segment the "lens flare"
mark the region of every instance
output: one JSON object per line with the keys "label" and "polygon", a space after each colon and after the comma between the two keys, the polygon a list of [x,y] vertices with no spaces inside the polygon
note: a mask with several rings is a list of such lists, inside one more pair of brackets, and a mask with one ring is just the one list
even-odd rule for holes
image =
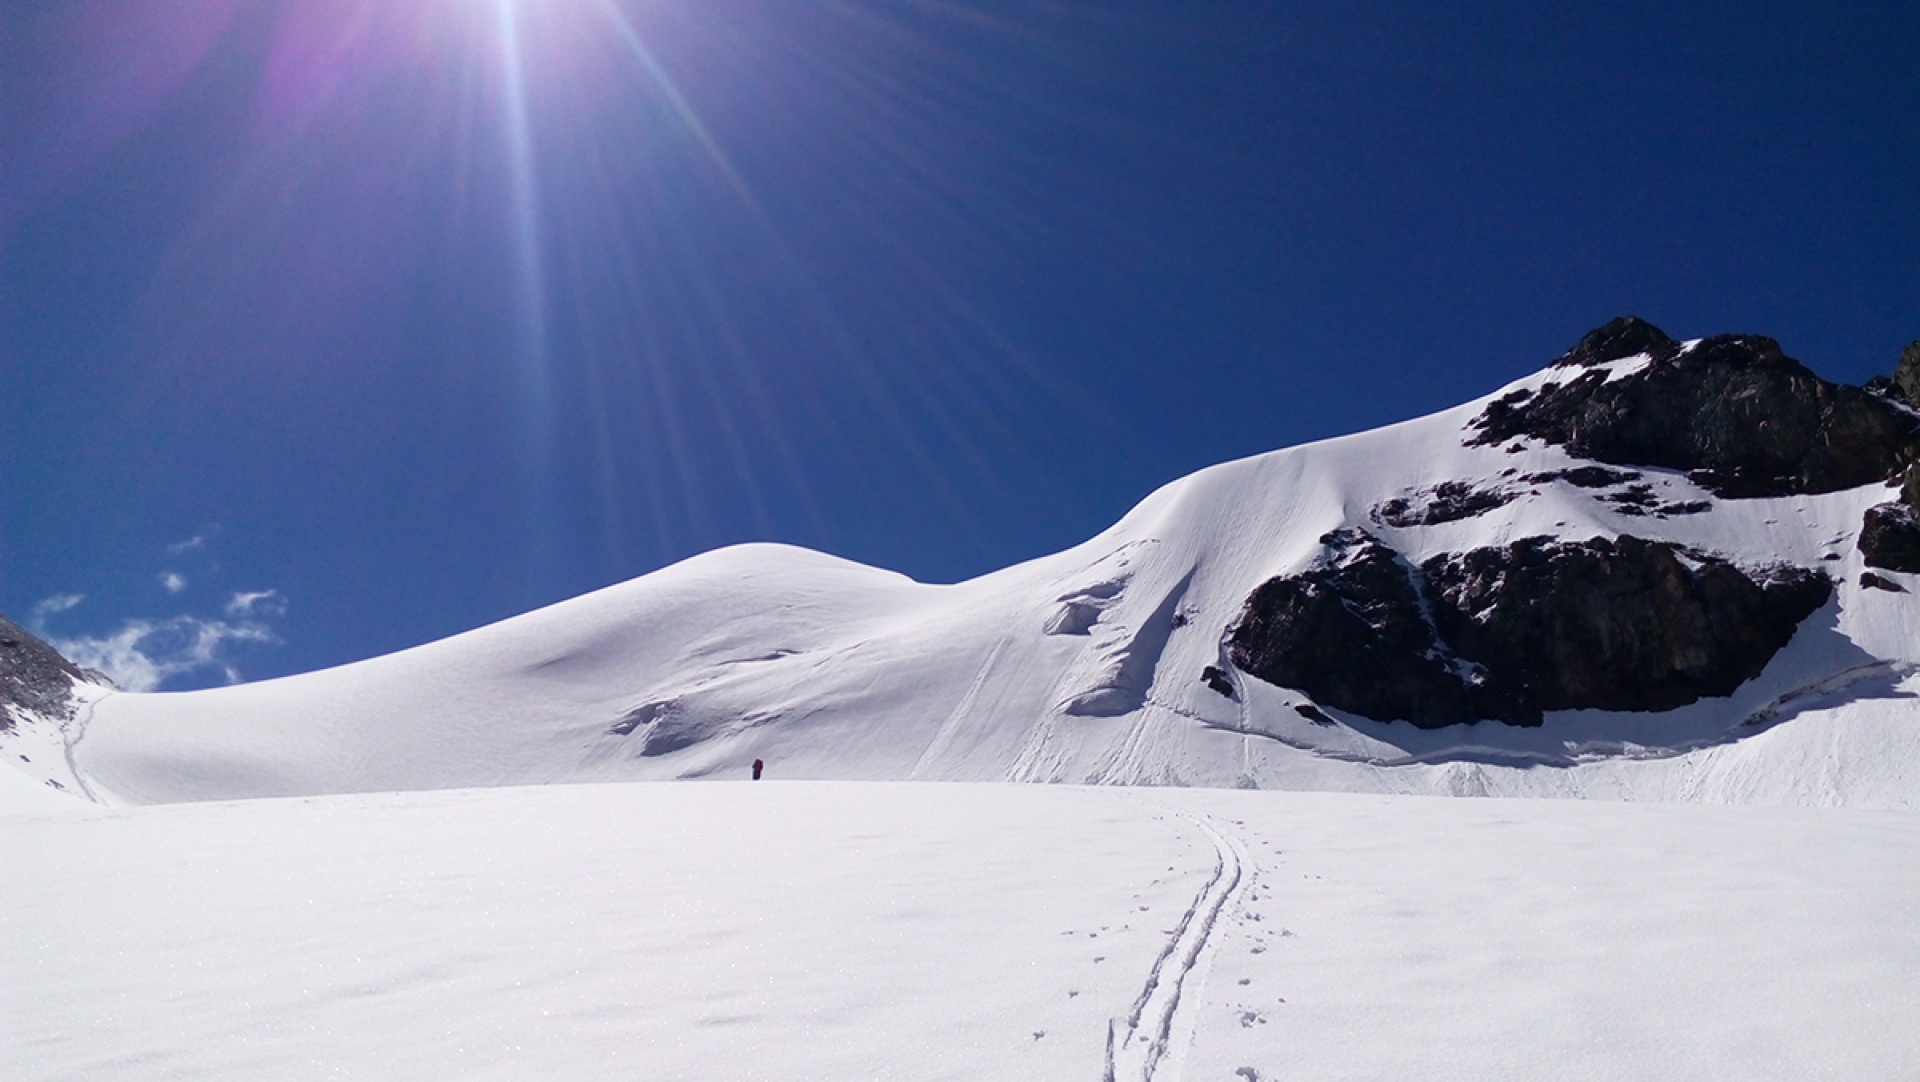
{"label": "lens flare", "polygon": [[[819,504],[882,485],[902,516],[938,507],[956,533],[972,528],[963,489],[1002,484],[992,427],[1033,425],[1080,408],[1086,394],[1054,385],[997,319],[968,305],[964,277],[1006,273],[995,237],[1046,175],[995,141],[1000,127],[1056,123],[1031,72],[1054,70],[1058,7],[1028,16],[973,2],[775,4],[752,0],[686,5],[597,0],[91,0],[47,16],[40,36],[73,54],[88,100],[43,111],[84,120],[75,136],[29,130],[3,201],[43,198],[129,140],[176,140],[186,226],[161,246],[136,302],[164,356],[146,378],[169,380],[168,365],[249,381],[284,398],[378,390],[382,401],[431,396],[468,412],[473,424],[423,452],[487,479],[516,529],[538,594],[581,559],[624,574],[721,543],[766,536],[832,548],[837,529]],[[390,443],[411,440],[396,420],[364,422]],[[33,102],[68,91],[30,87]]]}

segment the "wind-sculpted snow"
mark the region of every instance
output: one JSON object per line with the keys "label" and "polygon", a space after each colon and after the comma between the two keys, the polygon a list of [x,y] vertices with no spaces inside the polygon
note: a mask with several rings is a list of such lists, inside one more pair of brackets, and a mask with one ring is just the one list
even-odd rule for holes
{"label": "wind-sculpted snow", "polygon": [[[1580,365],[1551,367],[1455,409],[1398,425],[1215,466],[1161,488],[1103,534],[1071,549],[960,584],[931,585],[804,550],[766,544],[723,550],[535,613],[387,657],[288,679],[181,695],[110,695],[96,705],[73,759],[100,799],[133,803],[557,782],[738,778],[759,758],[773,778],[996,780],[1644,799],[1913,806],[1920,740],[1920,577],[1869,562],[1860,540],[1868,509],[1901,499],[1900,477],[1762,498],[1716,496],[1723,479],[1650,462],[1602,464],[1525,433],[1487,442],[1473,423],[1498,402],[1537,401],[1581,379],[1613,394],[1663,367],[1617,331]],[[1412,585],[1420,623],[1446,617],[1422,591],[1446,590],[1474,552],[1592,554],[1641,545],[1678,578],[1831,584],[1827,601],[1799,597],[1749,666],[1671,710],[1627,709],[1685,701],[1544,697],[1525,730],[1484,721],[1428,731],[1317,699],[1308,680],[1264,681],[1237,666],[1230,642],[1250,598],[1265,584],[1302,575],[1325,557],[1322,536],[1364,529],[1390,564],[1435,580]],[[1471,678],[1474,658],[1448,643],[1484,640],[1489,629],[1459,625],[1434,642],[1431,662],[1450,679]],[[1462,574],[1458,595],[1513,600],[1500,575]],[[1795,477],[1827,469],[1819,455],[1779,467]],[[1683,669],[1696,643],[1676,640],[1660,646]],[[1877,664],[1882,677],[1850,684],[1835,678]],[[1544,613],[1582,610],[1548,597]],[[1501,717],[1487,708],[1443,720]],[[1765,726],[1746,722],[1783,701]]]}

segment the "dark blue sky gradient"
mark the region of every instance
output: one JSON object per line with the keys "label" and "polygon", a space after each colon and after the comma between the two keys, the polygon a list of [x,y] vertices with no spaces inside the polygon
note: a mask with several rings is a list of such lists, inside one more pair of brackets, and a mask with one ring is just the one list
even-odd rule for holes
{"label": "dark blue sky gradient", "polygon": [[[220,657],[249,679],[350,661],[468,629],[738,541],[784,540],[941,582],[965,578],[1085,540],[1160,484],[1212,463],[1447,408],[1545,364],[1593,325],[1631,311],[1685,338],[1734,330],[1769,334],[1822,375],[1855,383],[1886,370],[1920,326],[1920,9],[1911,4],[1274,4],[785,2],[614,0],[106,0],[0,3],[0,610],[25,621],[47,597],[86,596],[43,622],[55,636],[104,636],[130,619],[216,621],[235,592],[278,590],[277,644],[230,643]],[[222,682],[217,663],[172,677],[169,688]]]}

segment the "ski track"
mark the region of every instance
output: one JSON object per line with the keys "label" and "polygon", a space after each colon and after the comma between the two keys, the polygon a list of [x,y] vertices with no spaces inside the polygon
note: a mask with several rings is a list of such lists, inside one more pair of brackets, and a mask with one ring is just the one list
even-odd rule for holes
{"label": "ski track", "polygon": [[114,693],[110,691],[99,699],[85,700],[78,703],[73,717],[59,723],[64,755],[69,774],[89,802],[97,804],[102,803],[81,771],[75,757],[75,748],[84,737],[98,703]]}
{"label": "ski track", "polygon": [[990,674],[1014,637],[1012,633],[1006,633],[1000,638],[989,651],[972,681],[935,734],[910,772],[909,777],[918,781],[945,754],[972,712],[975,703]]}
{"label": "ski track", "polygon": [[1215,927],[1230,901],[1236,900],[1252,873],[1251,859],[1239,838],[1206,815],[1166,809],[1192,822],[1214,847],[1216,857],[1212,873],[1184,913],[1152,968],[1127,1017],[1110,1020],[1105,1060],[1104,1082],[1152,1082],[1156,1079],[1177,1077],[1177,1072],[1161,1075],[1162,1066],[1178,1067],[1193,1031],[1192,1007],[1183,1015],[1181,1005],[1196,1002],[1215,940]]}

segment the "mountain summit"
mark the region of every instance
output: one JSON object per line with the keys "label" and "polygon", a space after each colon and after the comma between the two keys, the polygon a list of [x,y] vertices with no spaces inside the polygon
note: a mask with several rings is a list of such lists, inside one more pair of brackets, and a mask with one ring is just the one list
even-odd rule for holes
{"label": "mountain summit", "polygon": [[804,550],[761,544],[720,550],[595,593],[437,643],[329,671],[220,690],[169,695],[108,694],[80,708],[72,757],[82,780],[104,799],[134,802],[588,780],[741,777],[757,758],[777,777],[1007,780],[1910,805],[1920,750],[1920,420],[1902,377],[1857,389],[1821,380],[1765,337],[1734,335],[1682,342],[1630,316],[1593,331],[1544,369],[1478,401],[1413,421],[1217,466],[1160,488],[1109,530],[1075,548],[957,585],[933,585]]}

